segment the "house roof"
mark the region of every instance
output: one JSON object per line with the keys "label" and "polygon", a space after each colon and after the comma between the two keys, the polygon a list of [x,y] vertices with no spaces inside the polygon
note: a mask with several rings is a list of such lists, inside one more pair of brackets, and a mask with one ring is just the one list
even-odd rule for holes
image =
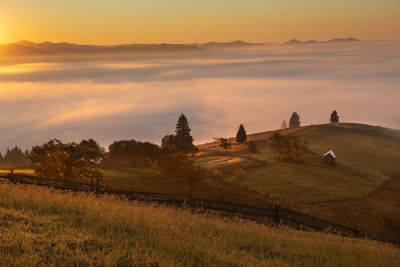
{"label": "house roof", "polygon": [[333,158],[337,158],[336,157],[335,153],[331,150],[329,151],[328,152],[324,154],[324,157],[330,154]]}

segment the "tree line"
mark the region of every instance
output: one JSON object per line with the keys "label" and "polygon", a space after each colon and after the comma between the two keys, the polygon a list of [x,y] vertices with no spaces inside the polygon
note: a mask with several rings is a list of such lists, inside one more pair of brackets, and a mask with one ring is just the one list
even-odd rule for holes
{"label": "tree line", "polygon": [[190,134],[191,129],[185,115],[181,114],[176,125],[175,134],[167,135],[162,138],[161,146],[148,142],[142,142],[134,140],[122,140],[113,142],[109,147],[109,152],[106,152],[94,139],[83,140],[79,143],[62,143],[60,140],[54,139],[42,145],[33,147],[31,153],[27,156],[37,174],[44,177],[51,177],[56,179],[72,181],[82,181],[89,180],[92,182],[101,178],[103,174],[101,167],[105,164],[119,164],[122,160],[122,164],[149,166],[156,163],[165,175],[173,175],[179,177],[193,176],[200,171],[194,166],[194,162],[191,154],[197,153],[198,149],[193,143],[193,138]]}
{"label": "tree line", "polygon": [[[308,146],[310,143],[308,140],[300,138],[299,136],[291,135],[284,135],[278,132],[276,132],[269,138],[268,142],[268,146],[272,151],[278,155],[278,159],[291,159],[300,160],[300,157],[308,152]],[[244,124],[240,124],[236,136],[236,142],[242,144],[246,143],[247,139],[246,131],[243,125]],[[289,120],[289,129],[290,128],[297,128],[301,126],[300,117],[297,112],[293,112]],[[220,138],[220,142],[219,147],[225,150],[229,150],[232,146],[232,145],[227,138]],[[247,143],[248,150],[251,154],[257,152],[257,147],[255,141],[248,141]],[[339,123],[339,118],[338,114],[336,110],[331,113],[330,120],[331,123]],[[284,119],[281,125],[281,129],[285,129],[288,128],[287,122]]]}
{"label": "tree line", "polygon": [[23,150],[17,146],[11,149],[8,148],[4,156],[0,152],[0,167],[5,168],[26,167],[28,167],[30,164],[29,156],[30,154],[28,150],[25,150],[25,152],[21,151]]}
{"label": "tree line", "polygon": [[[92,139],[83,140],[79,143],[64,143],[56,139],[50,141],[40,146],[33,147],[31,153],[23,152],[18,148],[8,150],[3,160],[9,160],[23,156],[26,160],[30,161],[36,173],[42,176],[65,180],[76,181],[100,179],[103,175],[102,166],[116,164],[122,160],[122,164],[147,166],[156,165],[164,175],[184,178],[189,177],[193,178],[201,176],[203,170],[194,164],[193,156],[199,149],[193,144],[194,138],[190,135],[191,129],[185,114],[180,114],[175,129],[175,133],[164,136],[161,141],[161,146],[152,143],[133,140],[122,140],[113,142],[109,147],[108,152]],[[276,132],[268,141],[268,146],[277,154],[279,159],[293,159],[297,160],[308,151],[309,142],[294,135],[286,136]],[[255,141],[247,141],[247,134],[243,124],[240,124],[236,135],[236,143],[247,144],[249,152],[256,153],[257,149]],[[289,121],[289,128],[300,127],[300,116],[294,111]],[[220,147],[227,150],[232,146],[227,139],[222,137]],[[338,116],[336,110],[331,115],[331,122],[338,122]]]}

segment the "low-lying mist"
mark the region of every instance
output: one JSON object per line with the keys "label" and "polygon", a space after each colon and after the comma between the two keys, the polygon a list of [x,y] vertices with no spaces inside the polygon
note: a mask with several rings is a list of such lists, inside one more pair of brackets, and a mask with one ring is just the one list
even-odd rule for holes
{"label": "low-lying mist", "polygon": [[209,141],[214,137],[233,136],[241,122],[249,133],[279,128],[282,119],[288,120],[293,111],[299,112],[303,124],[315,124],[328,122],[331,111],[336,108],[342,121],[366,123],[400,129],[400,110],[398,102],[400,98],[400,42],[363,41],[354,43],[305,45],[262,45],[237,48],[209,49],[194,54],[178,53],[160,56],[150,55],[145,56],[121,55],[94,56],[30,57],[4,60],[0,65],[0,121],[2,126],[0,132],[1,143],[0,150],[16,145],[28,148],[53,138],[58,138],[64,141],[78,141],[83,138],[93,138],[106,146],[116,139],[134,139],[158,142],[166,134],[172,133],[179,113],[185,113],[192,128],[192,133],[197,143]]}

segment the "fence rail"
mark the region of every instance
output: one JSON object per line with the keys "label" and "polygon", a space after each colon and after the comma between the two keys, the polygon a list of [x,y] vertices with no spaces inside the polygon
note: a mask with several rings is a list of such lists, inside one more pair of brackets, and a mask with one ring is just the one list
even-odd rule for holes
{"label": "fence rail", "polygon": [[331,232],[346,236],[360,237],[394,244],[400,246],[400,242],[392,240],[383,239],[369,235],[363,234],[359,230],[322,219],[309,215],[275,205],[275,208],[263,208],[219,201],[193,198],[189,195],[152,192],[105,190],[100,187],[99,184],[82,183],[78,183],[67,181],[61,181],[24,174],[0,174],[0,182],[4,181],[16,183],[29,184],[52,187],[57,189],[79,191],[91,191],[100,194],[111,194],[131,200],[147,201],[179,206],[186,205],[198,210],[213,211],[225,216],[231,216],[271,223],[271,222],[288,225],[292,227],[308,230],[308,229]]}

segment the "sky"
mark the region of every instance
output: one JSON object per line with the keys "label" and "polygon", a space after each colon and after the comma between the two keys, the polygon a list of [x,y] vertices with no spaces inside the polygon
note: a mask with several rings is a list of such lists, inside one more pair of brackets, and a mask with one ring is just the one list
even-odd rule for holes
{"label": "sky", "polygon": [[139,43],[181,43],[242,40],[253,42],[283,42],[293,38],[304,40],[309,39],[327,40],[337,37],[353,37],[366,40],[400,40],[400,0],[247,0],[119,0],[34,0],[0,0],[0,43],[7,43],[23,40],[39,42],[46,41],[100,44]]}
{"label": "sky", "polygon": [[106,148],[115,140],[132,139],[159,143],[163,136],[173,133],[179,115],[183,113],[188,117],[195,143],[211,142],[213,137],[234,137],[239,124],[243,123],[248,133],[252,133],[278,129],[284,119],[288,121],[292,112],[297,112],[303,125],[328,123],[333,109],[337,110],[341,122],[355,122],[400,129],[400,111],[398,103],[400,96],[400,41],[363,41],[340,44],[324,44],[292,46],[286,45],[266,45],[208,51],[192,56],[149,57],[133,58],[126,57],[101,59],[97,58],[65,60],[61,58],[45,58],[31,62],[0,62],[0,151],[4,152],[9,147],[19,146],[23,149],[42,144],[53,138],[68,142],[93,138]]}
{"label": "sky", "polygon": [[243,123],[248,133],[277,129],[295,111],[299,114],[303,125],[327,123],[332,110],[337,109],[341,121],[363,123],[400,129],[400,110],[397,103],[400,98],[400,0],[218,0],[109,0],[0,0],[0,44],[24,40],[39,42],[45,41],[90,44],[154,43],[183,43],[242,40],[250,42],[284,42],[294,38],[302,40],[314,39],[319,40],[352,37],[366,41],[340,44],[328,43],[296,46],[268,44],[243,48],[206,49],[196,54],[141,55],[137,57],[125,54],[103,56],[97,55],[73,55],[29,57],[20,55],[15,57],[2,56],[0,66],[0,152],[17,145],[25,149],[58,138],[67,142],[93,138],[106,147],[115,140],[133,139],[158,143],[164,135],[173,133],[176,121],[182,112],[188,117],[196,143],[209,142],[214,137],[234,137],[239,124]]}

